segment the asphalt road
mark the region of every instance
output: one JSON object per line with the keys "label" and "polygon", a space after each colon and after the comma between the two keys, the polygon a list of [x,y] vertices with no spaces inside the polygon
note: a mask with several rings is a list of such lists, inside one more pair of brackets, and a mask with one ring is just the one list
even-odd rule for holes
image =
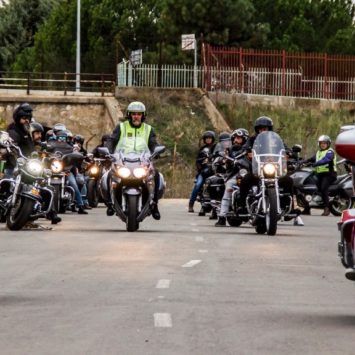
{"label": "asphalt road", "polygon": [[[304,218],[306,227],[294,227],[291,222],[281,223],[276,236],[257,235],[251,226],[216,228],[208,218],[186,213],[187,200],[162,200],[161,205],[162,221],[145,220],[137,233],[127,233],[123,223],[116,217],[107,217],[104,208],[93,209],[89,215],[65,214],[62,222],[52,230],[9,231],[0,224],[0,354],[202,354],[355,354],[355,285],[346,279],[337,254],[337,217],[308,216]],[[41,221],[43,226],[51,226],[47,221]]]}

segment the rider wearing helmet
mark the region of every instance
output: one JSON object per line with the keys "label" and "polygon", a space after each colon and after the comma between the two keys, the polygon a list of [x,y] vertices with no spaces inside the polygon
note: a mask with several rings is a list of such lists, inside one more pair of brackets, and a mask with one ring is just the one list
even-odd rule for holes
{"label": "rider wearing helmet", "polygon": [[[317,177],[317,187],[321,194],[325,207],[322,216],[327,216],[330,214],[329,203],[329,197],[328,193],[329,187],[336,179],[337,175],[336,170],[336,155],[334,151],[331,147],[331,138],[327,135],[321,135],[318,139],[318,145],[319,149],[314,156],[310,158],[303,161],[303,163],[311,163],[314,168],[314,171]],[[310,207],[308,207],[302,212],[305,214],[310,214]]]}
{"label": "rider wearing helmet", "polygon": [[255,134],[247,139],[246,144],[245,142],[244,149],[247,151],[251,151],[255,140],[258,134],[264,131],[272,131],[273,129],[273,123],[272,119],[266,116],[261,116],[256,119],[254,126]]}
{"label": "rider wearing helmet", "polygon": [[[218,220],[215,224],[216,227],[221,227],[226,226],[226,216],[230,209],[231,202],[233,190],[233,185],[235,185],[236,180],[236,176],[239,170],[239,165],[235,164],[228,159],[226,162],[226,171],[227,175],[226,177],[225,188],[223,196],[221,203],[221,207],[220,211],[218,215]],[[232,144],[231,148],[226,151],[227,155],[231,158],[236,158],[241,154],[243,150],[243,146],[246,142],[249,137],[249,133],[246,129],[242,128],[238,128],[231,133],[230,139]]]}
{"label": "rider wearing helmet", "polygon": [[[211,175],[210,165],[210,161],[211,155],[215,147],[215,132],[208,130],[203,133],[201,138],[202,144],[199,150],[196,160],[196,164],[197,172],[193,189],[190,196],[188,208],[188,212],[193,213],[194,211],[193,207],[199,193],[204,183],[206,178]],[[201,216],[206,215],[202,208],[199,214]]]}
{"label": "rider wearing helmet", "polygon": [[55,135],[58,133],[56,132],[62,131],[66,131],[66,126],[62,123],[56,123],[53,127],[52,129]]}
{"label": "rider wearing helmet", "polygon": [[41,146],[42,138],[42,134],[44,133],[44,129],[42,125],[40,123],[36,122],[32,122],[31,124],[30,122],[30,129],[29,129],[31,136],[33,142],[35,146]]}
{"label": "rider wearing helmet", "polygon": [[[119,123],[113,131],[106,145],[111,153],[120,147],[120,144],[130,144],[131,140],[127,140],[128,137],[143,138],[144,139],[150,151],[153,152],[155,147],[158,145],[154,128],[145,122],[146,118],[146,107],[141,101],[134,101],[128,105],[126,113],[126,121]],[[155,169],[155,190],[153,200],[153,204],[151,209],[152,217],[158,221],[160,218],[160,213],[158,209],[158,193],[160,182],[160,175],[157,169]],[[109,206],[106,214],[113,215],[115,211]],[[138,142],[135,138],[134,142]]]}

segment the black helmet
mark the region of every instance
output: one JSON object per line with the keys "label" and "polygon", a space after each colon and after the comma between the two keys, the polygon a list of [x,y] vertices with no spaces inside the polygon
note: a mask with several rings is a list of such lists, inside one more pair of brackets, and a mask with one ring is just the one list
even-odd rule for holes
{"label": "black helmet", "polygon": [[257,118],[255,122],[254,127],[256,133],[259,133],[259,129],[262,128],[266,127],[269,131],[272,131],[273,129],[273,123],[272,119],[266,116],[262,116],[258,118]]}
{"label": "black helmet", "polygon": [[30,122],[30,130],[31,136],[33,132],[39,132],[43,133],[44,131],[43,127],[40,123],[36,122],[32,122],[31,124]]}
{"label": "black helmet", "polygon": [[29,103],[22,103],[14,110],[13,115],[13,121],[14,119],[15,123],[19,123],[20,119],[23,117],[25,117],[29,119],[30,122],[32,118],[32,112],[33,110]]}
{"label": "black helmet", "polygon": [[58,141],[66,142],[68,138],[68,135],[66,131],[64,130],[60,130],[62,131],[58,131],[55,135],[55,139]]}
{"label": "black helmet", "polygon": [[56,134],[60,131],[66,131],[66,126],[62,123],[57,123],[53,126],[53,130],[54,134]]}
{"label": "black helmet", "polygon": [[243,142],[244,144],[249,137],[249,133],[246,129],[242,128],[237,128],[239,129],[234,130],[231,135],[231,140],[233,144],[235,137],[241,137],[243,138]]}
{"label": "black helmet", "polygon": [[205,139],[210,138],[212,138],[212,142],[214,142],[216,137],[215,132],[211,131],[205,131],[202,136],[203,141],[205,141]]}
{"label": "black helmet", "polygon": [[56,138],[55,134],[54,134],[53,130],[48,130],[45,135],[45,140],[48,141],[55,140]]}
{"label": "black helmet", "polygon": [[218,140],[219,142],[226,141],[228,140],[228,142],[231,138],[231,134],[227,132],[224,132],[220,133]]}
{"label": "black helmet", "polygon": [[73,137],[73,142],[76,143],[80,143],[82,146],[83,144],[85,140],[85,139],[82,135],[78,134]]}

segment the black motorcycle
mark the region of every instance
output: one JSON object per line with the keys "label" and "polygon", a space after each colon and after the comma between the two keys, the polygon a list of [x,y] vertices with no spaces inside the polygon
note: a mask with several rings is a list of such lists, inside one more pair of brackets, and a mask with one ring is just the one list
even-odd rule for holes
{"label": "black motorcycle", "polygon": [[[152,163],[153,159],[165,151],[165,146],[157,146],[151,154],[144,139],[137,138],[132,141],[128,138],[126,143],[122,141],[120,147],[114,153],[110,155],[107,148],[99,148],[99,153],[111,161],[111,167],[109,171],[105,173],[101,179],[100,184],[101,193],[106,205],[110,206],[121,220],[126,223],[126,230],[132,232],[139,229],[139,223],[151,214],[155,189],[155,181],[154,177],[155,173],[154,167]],[[162,175],[160,174],[159,190],[158,199],[163,196],[165,185]]]}
{"label": "black motorcycle", "polygon": [[[0,190],[2,193],[2,198],[0,203],[1,217],[2,222],[6,220],[7,227],[11,230],[20,230],[29,222],[31,222],[41,217],[45,217],[51,210],[53,199],[53,192],[47,185],[47,180],[51,174],[50,170],[44,168],[42,161],[38,158],[38,154],[34,153],[30,158],[25,157],[22,153],[20,148],[15,145],[9,136],[7,132],[0,132],[0,143],[1,147],[6,148],[7,152],[17,157],[14,173],[14,178],[8,179],[2,179],[0,182]],[[44,194],[47,194],[47,198],[43,199]]]}

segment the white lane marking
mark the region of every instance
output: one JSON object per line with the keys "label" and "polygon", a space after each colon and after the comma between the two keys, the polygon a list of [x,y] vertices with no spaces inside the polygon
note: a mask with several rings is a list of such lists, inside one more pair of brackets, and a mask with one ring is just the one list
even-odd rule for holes
{"label": "white lane marking", "polygon": [[200,236],[198,236],[194,239],[198,242],[203,242],[204,240],[204,238]]}
{"label": "white lane marking", "polygon": [[198,250],[199,253],[208,253],[208,250],[202,249]]}
{"label": "white lane marking", "polygon": [[158,296],[158,299],[165,299],[165,296]]}
{"label": "white lane marking", "polygon": [[181,266],[183,267],[193,267],[201,262],[201,260],[192,260],[188,262],[185,264]]}
{"label": "white lane marking", "polygon": [[198,224],[196,223],[190,223],[191,226],[196,226]]}
{"label": "white lane marking", "polygon": [[170,283],[171,281],[167,279],[162,279],[157,282],[156,288],[161,289],[165,289],[170,287]]}
{"label": "white lane marking", "polygon": [[192,232],[199,232],[201,230],[194,228],[193,227]]}
{"label": "white lane marking", "polygon": [[155,327],[172,327],[172,319],[170,314],[168,313],[154,313],[154,323]]}

